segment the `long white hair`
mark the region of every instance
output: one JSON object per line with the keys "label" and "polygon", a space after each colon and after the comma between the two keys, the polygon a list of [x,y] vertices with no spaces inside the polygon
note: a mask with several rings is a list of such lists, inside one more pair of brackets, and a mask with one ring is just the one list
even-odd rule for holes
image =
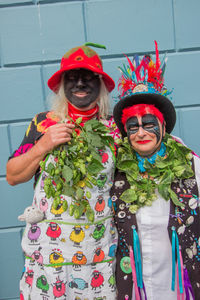
{"label": "long white hair", "polygon": [[[68,115],[68,110],[67,99],[64,92],[64,75],[61,80],[61,83],[59,89],[57,93],[53,93],[48,99],[48,102],[52,111],[54,111],[55,115],[59,117],[60,121],[64,121]],[[99,107],[99,116],[104,119],[106,119],[108,115],[109,111],[109,93],[104,83],[104,82],[101,77],[100,82],[101,80],[101,85],[98,103]]]}

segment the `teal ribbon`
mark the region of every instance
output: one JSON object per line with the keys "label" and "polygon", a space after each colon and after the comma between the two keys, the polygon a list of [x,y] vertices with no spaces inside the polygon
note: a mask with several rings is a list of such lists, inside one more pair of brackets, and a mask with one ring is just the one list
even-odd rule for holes
{"label": "teal ribbon", "polygon": [[171,288],[174,292],[175,288],[175,281],[176,259],[176,255],[177,257],[178,268],[179,280],[179,285],[180,293],[183,293],[183,285],[182,281],[181,266],[180,260],[179,247],[179,243],[178,236],[175,230],[175,228],[173,225],[172,230],[172,279]]}
{"label": "teal ribbon", "polygon": [[143,288],[142,271],[141,255],[139,239],[137,232],[134,225],[133,227],[132,225],[133,231],[133,250],[134,254],[135,266],[136,270],[137,284],[139,288]]}
{"label": "teal ribbon", "polygon": [[147,156],[146,158],[142,157],[136,152],[136,156],[138,161],[138,165],[140,172],[144,172],[147,170],[144,167],[144,163],[146,159],[147,159],[147,160],[150,164],[154,164],[156,160],[157,156],[164,157],[166,153],[166,147],[162,141],[159,151],[158,151],[149,158]]}

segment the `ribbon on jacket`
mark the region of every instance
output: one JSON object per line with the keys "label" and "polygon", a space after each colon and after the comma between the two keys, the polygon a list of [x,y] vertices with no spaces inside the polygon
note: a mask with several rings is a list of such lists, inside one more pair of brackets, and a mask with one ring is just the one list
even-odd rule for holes
{"label": "ribbon on jacket", "polygon": [[[172,279],[171,288],[174,292],[175,288],[175,281],[176,263],[176,256],[177,258],[177,276],[178,280],[177,285],[178,283],[177,293],[183,294],[183,281],[181,267],[181,263],[179,247],[179,243],[178,236],[175,230],[175,228],[176,227],[172,226]],[[177,298],[178,298],[178,294],[177,294]]]}

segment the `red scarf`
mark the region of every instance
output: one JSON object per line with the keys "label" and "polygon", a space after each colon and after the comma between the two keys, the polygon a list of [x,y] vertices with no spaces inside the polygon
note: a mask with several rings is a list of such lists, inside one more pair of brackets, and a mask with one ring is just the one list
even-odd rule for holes
{"label": "red scarf", "polygon": [[68,114],[73,120],[74,121],[80,117],[82,118],[82,123],[81,121],[80,125],[83,126],[85,122],[93,118],[97,118],[98,116],[99,108],[97,104],[94,108],[93,108],[89,110],[85,111],[81,111],[73,106],[72,104],[68,102]]}

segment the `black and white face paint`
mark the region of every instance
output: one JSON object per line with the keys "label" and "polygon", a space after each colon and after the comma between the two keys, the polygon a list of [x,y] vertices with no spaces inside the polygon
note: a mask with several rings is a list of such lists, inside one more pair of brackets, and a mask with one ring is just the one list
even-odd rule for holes
{"label": "black and white face paint", "polygon": [[139,127],[140,127],[144,128],[142,129],[150,133],[156,134],[157,142],[158,144],[161,139],[161,135],[162,135],[158,121],[157,117],[155,115],[149,114],[145,114],[141,119],[141,123],[140,125],[138,119],[136,116],[128,119],[126,123],[127,134],[129,138],[130,136],[130,135],[138,133]]}
{"label": "black and white face paint", "polygon": [[89,106],[95,101],[96,101],[99,95],[100,91],[101,82],[100,81],[100,77],[93,72],[89,70],[85,69],[75,69],[73,70],[67,71],[64,76],[64,92],[66,97],[70,103],[78,108],[85,108]]}

